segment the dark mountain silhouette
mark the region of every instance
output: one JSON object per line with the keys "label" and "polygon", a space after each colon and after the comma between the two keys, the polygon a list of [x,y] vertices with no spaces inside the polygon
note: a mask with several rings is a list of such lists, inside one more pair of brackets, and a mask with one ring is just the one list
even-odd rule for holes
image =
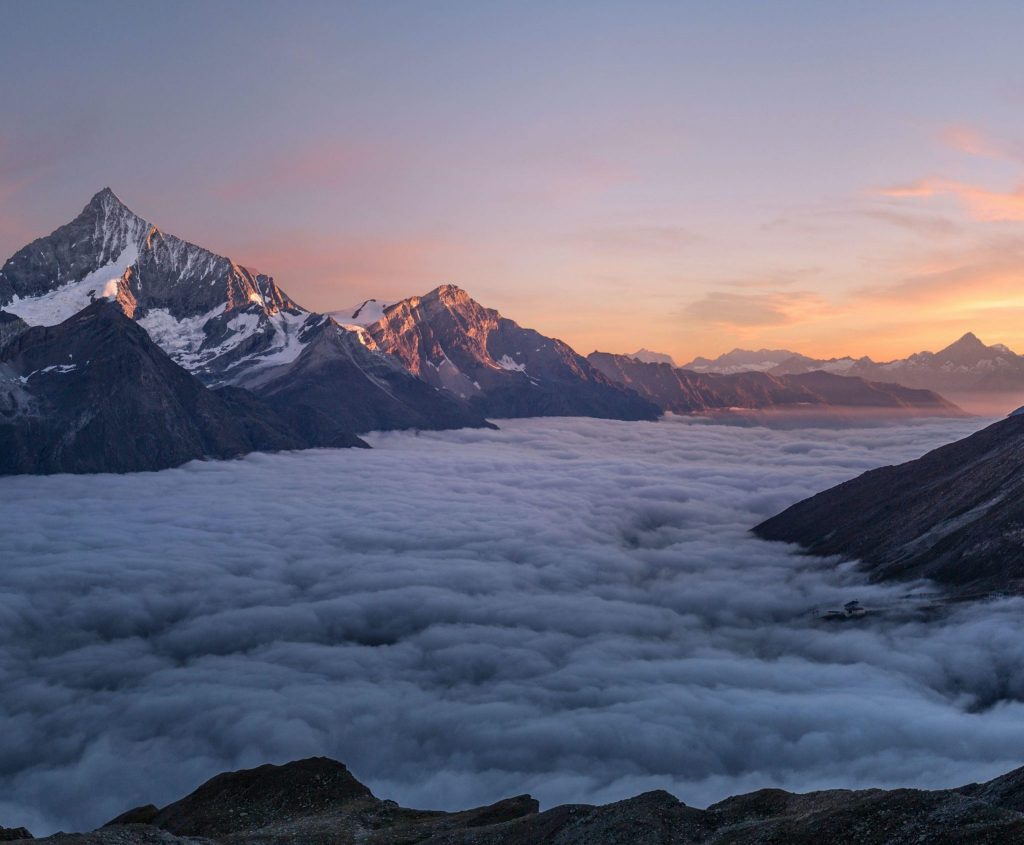
{"label": "dark mountain silhouette", "polygon": [[[34,841],[51,845],[169,845],[268,843],[291,845],[524,845],[737,845],[848,843],[887,845],[926,842],[930,845],[1019,843],[1024,835],[1024,768],[987,782],[937,791],[905,789],[832,790],[799,794],[772,788],[732,797],[704,809],[691,808],[664,790],[653,791],[607,805],[563,805],[541,812],[537,802],[526,794],[462,812],[415,811],[376,797],[340,763],[326,758],[312,758],[278,766],[271,765],[218,775],[184,798],[161,809],[151,805],[131,809],[92,833],[60,834]],[[28,832],[22,829],[0,829],[1,837],[19,842]]]}

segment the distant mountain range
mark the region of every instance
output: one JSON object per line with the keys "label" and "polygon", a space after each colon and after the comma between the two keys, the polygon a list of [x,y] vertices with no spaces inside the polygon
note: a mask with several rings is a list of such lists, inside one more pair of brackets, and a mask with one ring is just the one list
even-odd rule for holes
{"label": "distant mountain range", "polygon": [[858,377],[840,376],[820,371],[778,376],[762,372],[700,373],[662,363],[647,363],[628,356],[594,352],[588,358],[592,365],[611,379],[634,390],[666,410],[681,414],[739,409],[761,410],[870,412],[887,416],[907,414],[912,415],[960,416],[964,413],[956,406],[932,391],[907,388],[896,384],[872,382]]}
{"label": "distant mountain range", "polygon": [[596,354],[587,360],[561,341],[524,328],[451,285],[393,303],[369,299],[349,309],[320,315],[302,308],[269,277],[167,233],[128,209],[108,188],[101,190],[70,223],[16,252],[0,270],[0,445],[8,448],[0,473],[155,469],[203,456],[228,456],[256,449],[360,445],[357,434],[380,429],[490,427],[487,417],[586,416],[626,420],[655,420],[665,409],[678,412],[803,406],[872,408],[883,413],[956,414],[956,408],[930,392],[900,390],[854,378],[743,378],[728,382],[712,377],[680,376],[668,356],[640,349],[636,358]]}
{"label": "distant mountain range", "polygon": [[969,331],[955,342],[937,352],[920,352],[903,359],[877,363],[868,357],[820,359],[806,356],[784,349],[754,351],[737,349],[715,359],[697,358],[684,365],[685,369],[703,373],[763,372],[778,376],[822,371],[876,381],[895,383],[907,387],[933,390],[953,398],[967,394],[1024,392],[1024,358],[1002,344],[986,345]]}
{"label": "distant mountain range", "polygon": [[48,845],[235,845],[246,843],[369,845],[719,845],[858,843],[870,845],[981,843],[1018,843],[1024,835],[1024,768],[986,782],[933,791],[906,789],[829,790],[798,794],[770,788],[731,797],[703,809],[689,806],[662,789],[605,805],[561,805],[541,811],[537,800],[524,794],[478,808],[451,812],[408,809],[377,797],[340,762],[321,757],[219,774],[188,795],[164,807],[145,805],[131,809],[91,833],[61,833],[34,841],[26,828],[0,828],[0,841],[35,842]]}

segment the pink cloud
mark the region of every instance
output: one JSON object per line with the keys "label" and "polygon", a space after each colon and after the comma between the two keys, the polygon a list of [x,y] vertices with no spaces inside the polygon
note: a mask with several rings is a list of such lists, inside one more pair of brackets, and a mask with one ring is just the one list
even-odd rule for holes
{"label": "pink cloud", "polygon": [[944,195],[952,196],[958,199],[971,219],[984,222],[1007,221],[1024,221],[1024,185],[1007,192],[996,191],[956,180],[936,179],[927,179],[912,183],[884,188],[879,192],[884,196],[896,198],[926,198]]}

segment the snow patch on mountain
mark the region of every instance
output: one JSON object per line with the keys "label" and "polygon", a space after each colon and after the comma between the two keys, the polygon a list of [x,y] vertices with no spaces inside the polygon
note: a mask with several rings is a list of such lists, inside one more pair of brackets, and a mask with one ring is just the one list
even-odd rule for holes
{"label": "snow patch on mountain", "polygon": [[351,329],[365,328],[379,321],[384,316],[384,312],[392,303],[384,302],[371,297],[356,305],[327,313],[344,327]]}
{"label": "snow patch on mountain", "polygon": [[523,364],[515,362],[509,355],[505,354],[499,359],[496,362],[501,368],[510,371],[526,372],[526,366]]}
{"label": "snow patch on mountain", "polygon": [[117,296],[117,284],[128,269],[138,260],[139,252],[137,243],[130,239],[116,259],[91,272],[78,281],[72,281],[40,296],[22,298],[16,295],[10,304],[4,305],[4,310],[17,315],[31,325],[56,325],[76,314],[97,298]]}

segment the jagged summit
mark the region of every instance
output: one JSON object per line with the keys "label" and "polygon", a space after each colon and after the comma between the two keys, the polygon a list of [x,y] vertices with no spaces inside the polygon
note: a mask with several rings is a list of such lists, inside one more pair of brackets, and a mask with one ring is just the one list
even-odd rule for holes
{"label": "jagged summit", "polygon": [[103,188],[93,195],[86,208],[101,208],[108,209],[115,206],[131,212],[128,208],[109,186]]}
{"label": "jagged summit", "polygon": [[444,301],[463,302],[470,300],[471,298],[467,292],[462,288],[454,284],[445,283],[432,290],[421,298],[425,300],[436,299]]}

